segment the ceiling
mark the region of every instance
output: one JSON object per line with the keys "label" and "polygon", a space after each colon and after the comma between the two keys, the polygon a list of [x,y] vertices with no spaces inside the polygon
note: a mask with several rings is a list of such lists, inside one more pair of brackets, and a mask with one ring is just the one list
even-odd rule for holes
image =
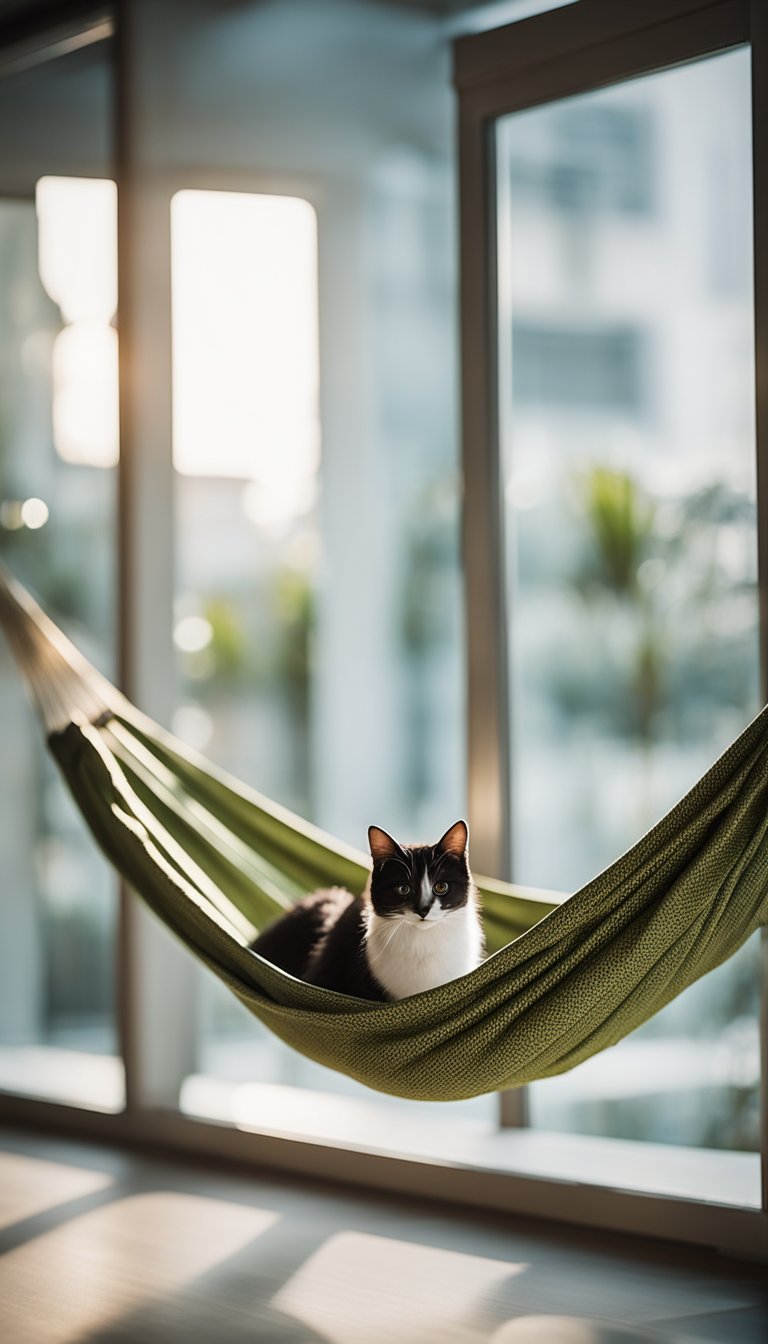
{"label": "ceiling", "polygon": [[[572,0],[355,0],[358,6],[384,7],[410,9],[445,20],[454,36],[461,31],[474,31],[503,24],[536,12],[572,2]],[[76,23],[78,14],[87,13],[107,16],[112,7],[111,0],[0,0],[0,43],[7,49],[36,40],[38,34]],[[271,0],[214,0],[222,11],[245,9]],[[153,0],[158,7],[165,1]]]}
{"label": "ceiling", "polygon": [[[28,19],[46,11],[55,19],[57,11],[64,12],[73,9],[72,0],[0,0],[0,22],[8,22],[18,19]],[[383,0],[386,2],[428,11],[438,14],[454,14],[461,11],[476,8],[488,3],[488,0]],[[381,3],[382,0],[370,0],[371,3]],[[108,0],[105,0],[104,9],[108,8]]]}
{"label": "ceiling", "polygon": [[4,21],[21,17],[25,17],[37,11],[49,10],[53,16],[59,10],[67,8],[66,0],[38,0],[0,0],[0,18]]}

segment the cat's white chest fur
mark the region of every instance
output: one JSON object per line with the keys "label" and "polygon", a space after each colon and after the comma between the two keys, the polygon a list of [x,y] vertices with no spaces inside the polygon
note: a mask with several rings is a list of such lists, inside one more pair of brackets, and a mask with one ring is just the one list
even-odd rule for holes
{"label": "cat's white chest fur", "polygon": [[483,957],[483,937],[476,901],[470,900],[466,905],[444,914],[440,919],[422,921],[415,915],[411,918],[383,918],[371,910],[369,916],[366,949],[369,966],[374,976],[392,999],[400,999],[428,990],[476,969]]}

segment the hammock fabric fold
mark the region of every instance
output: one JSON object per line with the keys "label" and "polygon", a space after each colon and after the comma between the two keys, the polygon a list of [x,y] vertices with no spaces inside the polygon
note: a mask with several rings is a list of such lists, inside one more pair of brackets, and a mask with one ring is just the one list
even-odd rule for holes
{"label": "hammock fabric fold", "polygon": [[0,615],[43,720],[52,752],[98,844],[123,877],[165,923],[267,1027],[296,1050],[379,1091],[416,1099],[452,1101],[562,1073],[627,1035],[695,981],[732,955],[757,927],[768,922],[768,708],[760,714],[683,799],[627,853],[575,894],[561,902],[497,881],[479,878],[489,953],[487,960],[472,974],[397,1003],[372,1003],[308,985],[287,975],[249,950],[249,941],[297,898],[316,887],[335,884],[362,891],[370,871],[367,858],[227,776],[144,717],[90,665],[17,583],[0,572]]}

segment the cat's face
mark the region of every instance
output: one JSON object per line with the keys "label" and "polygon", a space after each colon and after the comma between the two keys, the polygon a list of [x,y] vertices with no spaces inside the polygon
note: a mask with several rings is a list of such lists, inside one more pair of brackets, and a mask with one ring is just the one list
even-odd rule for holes
{"label": "cat's face", "polygon": [[371,826],[368,833],[373,865],[371,900],[374,911],[381,917],[403,920],[416,925],[429,925],[466,906],[474,891],[468,860],[468,830],[465,822],[457,821],[435,845],[402,845],[378,827]]}

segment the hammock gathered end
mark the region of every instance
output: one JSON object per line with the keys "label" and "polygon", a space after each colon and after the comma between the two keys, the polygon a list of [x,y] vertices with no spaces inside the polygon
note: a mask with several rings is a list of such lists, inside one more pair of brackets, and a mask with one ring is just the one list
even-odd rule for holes
{"label": "hammock gathered end", "polygon": [[502,1090],[565,1071],[628,1035],[696,980],[731,956],[756,928],[768,922],[768,709],[764,709],[684,798],[628,852],[587,885],[563,902],[498,881],[478,877],[489,956],[479,968],[462,978],[395,1003],[364,1001],[297,981],[252,952],[248,946],[259,931],[308,891],[331,884],[361,891],[369,872],[369,859],[216,769],[135,709],[77,650],[21,586],[0,568],[0,617],[46,729],[49,746],[98,844],[132,888],[265,1025],[296,1050],[379,1091],[419,1100],[451,1100]]}

